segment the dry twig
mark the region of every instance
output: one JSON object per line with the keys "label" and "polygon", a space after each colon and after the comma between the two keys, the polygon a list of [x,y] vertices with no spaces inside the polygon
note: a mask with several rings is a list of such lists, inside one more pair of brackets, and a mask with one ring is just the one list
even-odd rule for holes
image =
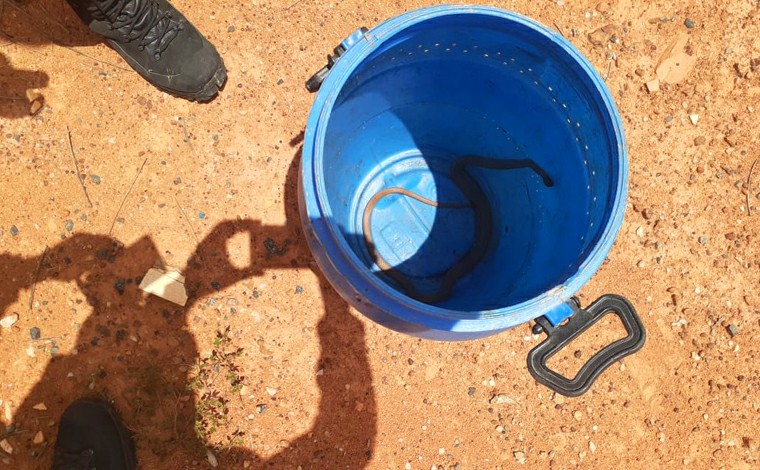
{"label": "dry twig", "polygon": [[148,159],[146,158],[139,169],[131,185],[125,195],[115,215],[110,228],[108,234],[111,235],[116,222],[121,211],[126,201],[137,181]]}
{"label": "dry twig", "polygon": [[32,310],[33,306],[36,285],[39,279],[40,272],[48,251],[48,246],[46,246],[41,256],[36,269],[34,278],[31,286],[30,293],[29,306],[29,310]]}
{"label": "dry twig", "polygon": [[70,129],[69,129],[68,125],[66,126],[68,142],[70,151],[74,164],[77,178],[79,182],[86,199],[88,203],[90,208],[94,207],[89,196],[80,172],[76,158],[72,142]]}
{"label": "dry twig", "polygon": [[748,215],[751,216],[752,212],[750,201],[750,195],[752,191],[751,180],[754,169],[758,161],[759,160],[755,159],[751,167],[748,175],[747,184],[746,203],[747,201]]}

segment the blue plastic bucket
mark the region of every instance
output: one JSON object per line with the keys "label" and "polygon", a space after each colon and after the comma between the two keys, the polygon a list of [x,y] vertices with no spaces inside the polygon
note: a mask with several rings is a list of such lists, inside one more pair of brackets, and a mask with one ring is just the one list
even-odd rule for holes
{"label": "blue plastic bucket", "polygon": [[[309,245],[321,269],[343,298],[366,317],[397,331],[429,339],[462,340],[481,338],[546,315],[551,329],[580,309],[569,301],[602,264],[622,223],[627,187],[627,157],[621,121],[610,94],[591,64],[561,35],[523,16],[489,7],[439,6],[405,13],[370,30],[359,30],[340,45],[327,66],[308,85],[314,89],[321,85],[306,128],[301,168],[300,209]],[[414,299],[397,279],[381,271],[372,249],[419,292],[436,293],[448,271],[465,257],[479,236],[488,244],[476,265],[454,283],[448,296],[430,303]],[[452,171],[465,155],[500,161],[521,161],[525,164],[511,170],[467,163],[466,173],[488,202],[488,225],[483,222]],[[389,188],[400,188],[439,203],[438,207],[395,192],[374,201],[372,197]],[[371,246],[365,234],[369,204]]]}

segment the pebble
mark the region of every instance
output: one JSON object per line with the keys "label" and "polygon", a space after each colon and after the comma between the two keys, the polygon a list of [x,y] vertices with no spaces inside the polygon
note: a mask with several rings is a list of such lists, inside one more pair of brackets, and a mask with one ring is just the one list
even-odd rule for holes
{"label": "pebble", "polygon": [[6,439],[2,439],[1,441],[0,439],[0,448],[8,454],[12,454],[13,452],[13,448],[10,443]]}
{"label": "pebble", "polygon": [[97,185],[101,184],[102,180],[101,179],[98,175],[91,175],[91,180],[93,184]]}
{"label": "pebble", "polygon": [[513,455],[518,464],[524,464],[526,461],[526,456],[524,452],[519,450],[515,450],[514,452],[513,450]]}
{"label": "pebble", "polygon": [[646,86],[649,93],[654,93],[659,91],[660,90],[659,81],[658,79],[654,79],[646,83]]}
{"label": "pebble", "polygon": [[216,457],[211,451],[212,450],[207,449],[207,459],[210,465],[215,468],[218,466],[218,461]]}
{"label": "pebble", "polygon": [[33,406],[34,411],[35,410],[42,411],[47,411],[47,408],[44,402],[41,402]]}
{"label": "pebble", "polygon": [[694,145],[696,146],[700,146],[705,144],[706,142],[706,138],[703,136],[699,136],[694,139]]}
{"label": "pebble", "polygon": [[37,327],[32,327],[30,330],[30,336],[32,340],[37,340],[40,338],[41,334],[41,332],[39,328]]}
{"label": "pebble", "polygon": [[276,388],[268,387],[266,389],[267,393],[271,396],[274,396],[278,391]]}
{"label": "pebble", "polygon": [[507,395],[505,394],[496,394],[491,398],[489,402],[492,404],[516,404],[516,401]]}
{"label": "pebble", "polygon": [[13,225],[10,227],[10,231],[11,235],[15,237],[18,236],[19,232],[18,228],[14,225]]}
{"label": "pebble", "polygon": [[707,243],[708,239],[708,237],[703,235],[704,236],[700,236],[698,240],[700,244],[704,245],[705,244]]}
{"label": "pebble", "polygon": [[731,336],[732,337],[736,337],[739,333],[737,326],[733,324],[729,324],[726,328],[727,328],[727,330]]}
{"label": "pebble", "polygon": [[583,414],[582,416],[582,412],[579,411],[575,411],[573,414],[574,419],[578,421],[581,421]]}
{"label": "pebble", "polygon": [[636,231],[636,235],[640,237],[643,237],[645,234],[646,233],[644,228],[641,226],[639,226]]}
{"label": "pebble", "polygon": [[227,33],[231,33],[235,32],[235,26],[229,26],[227,30],[229,32]]}
{"label": "pebble", "polygon": [[589,450],[593,453],[595,452],[597,448],[596,444],[593,441],[589,441]]}
{"label": "pebble", "polygon": [[476,388],[474,387],[469,387],[467,393],[470,396],[474,396],[476,392]]}
{"label": "pebble", "polygon": [[206,216],[205,212],[201,211],[202,212],[199,212],[198,216],[200,219],[204,219]]}
{"label": "pebble", "polygon": [[173,182],[176,185],[178,185],[182,183],[182,181],[181,177],[176,177]]}
{"label": "pebble", "polygon": [[37,445],[42,444],[44,441],[44,433],[43,435],[42,431],[38,431],[35,435],[33,439],[33,443]]}
{"label": "pebble", "polygon": [[689,118],[693,125],[697,125],[699,119],[699,115],[697,114],[691,114],[690,113]]}
{"label": "pebble", "polygon": [[259,414],[263,414],[267,409],[269,407],[265,404],[261,404],[256,406],[256,409]]}
{"label": "pebble", "polygon": [[304,288],[301,286],[296,286],[295,291],[296,294],[302,294],[304,292]]}
{"label": "pebble", "polygon": [[695,23],[691,19],[687,18],[684,23],[684,24],[688,29],[692,29],[695,27]]}
{"label": "pebble", "polygon": [[404,466],[405,470],[411,470],[412,468],[411,464],[410,462],[406,462]]}
{"label": "pebble", "polygon": [[15,313],[4,317],[0,320],[0,327],[7,329],[12,327],[18,320],[19,318],[18,314]]}

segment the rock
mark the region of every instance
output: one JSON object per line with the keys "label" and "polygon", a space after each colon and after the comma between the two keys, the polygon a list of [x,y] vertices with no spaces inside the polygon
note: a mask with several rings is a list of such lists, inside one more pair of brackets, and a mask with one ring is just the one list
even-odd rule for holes
{"label": "rock", "polygon": [[573,414],[574,419],[577,421],[581,421],[583,415],[581,411],[575,411]]}
{"label": "rock", "polygon": [[35,435],[33,439],[33,443],[37,445],[42,444],[44,441],[44,433],[43,435],[42,431],[38,431]]}
{"label": "rock", "polygon": [[175,184],[173,185],[178,185],[182,183],[182,181],[181,177],[176,177],[173,182]]}
{"label": "rock", "polygon": [[469,387],[467,391],[468,396],[474,396],[476,392],[476,388],[474,387]]}
{"label": "rock", "polygon": [[210,465],[215,468],[218,466],[218,461],[216,457],[209,448],[208,450],[207,448],[207,459]]}
{"label": "rock", "polygon": [[688,35],[682,32],[665,50],[659,61],[655,71],[656,77],[662,82],[672,84],[678,83],[684,80],[692,69],[696,62],[696,57],[686,53],[685,50],[688,40]]}
{"label": "rock", "polygon": [[302,294],[304,292],[304,288],[301,286],[296,286],[295,291],[296,294]]}
{"label": "rock", "polygon": [[101,179],[98,175],[91,175],[91,180],[93,184],[97,185],[101,184],[102,180]]}
{"label": "rock", "polygon": [[39,328],[37,327],[32,327],[30,330],[30,336],[32,340],[37,340],[40,338],[41,334],[41,332]]}
{"label": "rock", "polygon": [[4,402],[4,417],[5,419],[8,423],[12,422],[13,416],[12,412],[12,408],[13,402],[9,400]]}
{"label": "rock", "polygon": [[1,441],[0,439],[0,448],[8,454],[12,454],[13,452],[13,448],[10,443],[6,439],[2,439]]}
{"label": "rock", "polygon": [[694,145],[696,146],[700,146],[705,144],[706,142],[706,138],[703,136],[699,136],[694,139]]}
{"label": "rock", "polygon": [[516,401],[507,395],[505,394],[496,394],[490,399],[489,403],[494,404],[507,404],[511,405],[516,404]]}
{"label": "rock", "polygon": [[9,230],[10,230],[11,235],[15,237],[18,236],[19,232],[19,229],[14,225],[12,225]]}
{"label": "rock", "polygon": [[14,313],[13,314],[3,317],[0,321],[0,327],[7,329],[12,327],[18,320],[19,318],[18,314]]}
{"label": "rock", "polygon": [[593,441],[589,441],[589,450],[593,453],[595,452],[597,448],[596,444]]}
{"label": "rock", "polygon": [[617,29],[616,25],[609,24],[595,30],[588,34],[588,39],[593,45],[597,46],[601,46],[607,43],[609,39],[613,36]]}
{"label": "rock", "polygon": [[644,228],[641,226],[639,226],[636,231],[636,235],[639,237],[644,237],[646,233]]}
{"label": "rock", "polygon": [[727,240],[731,241],[736,240],[737,237],[735,233],[733,232],[729,232],[724,235]]}
{"label": "rock", "polygon": [[524,452],[519,450],[515,450],[514,452],[513,450],[513,455],[518,464],[525,464],[526,460],[526,456]]}
{"label": "rock", "polygon": [[698,238],[698,242],[703,245],[707,243],[708,239],[708,237],[703,235]]}
{"label": "rock", "polygon": [[151,268],[143,278],[139,286],[142,291],[152,294],[181,306],[185,306],[187,302],[188,296],[185,287],[185,278],[179,273],[175,271],[166,271],[156,268]]}
{"label": "rock", "polygon": [[655,79],[652,80],[647,82],[646,85],[647,89],[649,93],[654,93],[660,91],[659,80],[655,78]]}
{"label": "rock", "polygon": [[697,114],[691,114],[690,113],[689,118],[693,125],[697,125],[699,119],[699,115]]}
{"label": "rock", "polygon": [[724,139],[731,147],[735,147],[737,145],[738,141],[735,135],[727,135]]}
{"label": "rock", "polygon": [[687,18],[684,22],[684,24],[688,29],[692,29],[695,27],[695,23],[691,19]]}
{"label": "rock", "polygon": [[72,232],[74,227],[74,223],[73,220],[69,220],[71,219],[65,221],[65,228],[68,232]]}
{"label": "rock", "polygon": [[247,460],[246,459],[243,463],[243,468],[249,468],[251,466],[251,462]]}
{"label": "rock", "polygon": [[47,408],[44,402],[41,402],[33,406],[33,409],[40,411],[47,411]]}
{"label": "rock", "polygon": [[644,69],[638,68],[635,70],[636,75],[640,76],[638,77],[643,77],[645,73]]}
{"label": "rock", "polygon": [[275,388],[269,387],[266,388],[267,393],[271,396],[274,396],[279,391]]}
{"label": "rock", "polygon": [[731,337],[736,337],[739,333],[737,326],[733,324],[729,324],[726,328],[729,333]]}

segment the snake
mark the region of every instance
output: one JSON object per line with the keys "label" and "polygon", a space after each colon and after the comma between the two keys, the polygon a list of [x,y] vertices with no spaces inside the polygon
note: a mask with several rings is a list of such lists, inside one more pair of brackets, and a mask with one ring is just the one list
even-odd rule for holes
{"label": "snake", "polygon": [[[466,167],[476,167],[493,170],[505,170],[530,169],[542,179],[545,186],[552,187],[554,182],[547,172],[531,159],[502,159],[471,155],[464,155],[453,160],[449,173],[451,180],[469,202],[465,204],[453,203],[441,203],[427,198],[401,187],[393,187],[382,190],[373,195],[368,202],[363,213],[362,226],[364,241],[372,260],[382,272],[396,282],[407,296],[426,304],[434,304],[442,302],[450,298],[454,287],[458,281],[475,269],[486,256],[489,246],[490,236],[493,226],[493,217],[491,208],[485,193],[477,182],[467,171]],[[405,196],[427,205],[438,208],[455,209],[471,208],[474,213],[474,224],[475,230],[473,243],[467,252],[444,273],[440,286],[435,292],[427,293],[419,291],[405,274],[392,266],[384,259],[375,246],[371,230],[373,209],[383,198],[394,194]]]}

